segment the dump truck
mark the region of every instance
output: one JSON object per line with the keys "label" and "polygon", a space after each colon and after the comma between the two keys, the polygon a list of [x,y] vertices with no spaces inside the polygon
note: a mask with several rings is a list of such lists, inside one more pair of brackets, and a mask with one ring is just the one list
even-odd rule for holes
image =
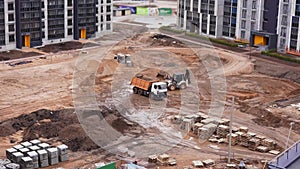
{"label": "dump truck", "polygon": [[150,99],[157,100],[161,100],[167,97],[167,86],[166,82],[162,82],[157,79],[152,80],[154,79],[144,77],[141,75],[137,75],[131,79],[131,81],[130,85],[134,86],[133,87],[133,93],[149,97]]}
{"label": "dump truck", "polygon": [[162,77],[166,80],[168,88],[168,89],[172,91],[178,89],[184,89],[191,83],[190,80],[190,73],[187,69],[185,73],[181,72],[175,73],[171,76],[171,75],[164,71],[160,71],[157,76],[158,77]]}

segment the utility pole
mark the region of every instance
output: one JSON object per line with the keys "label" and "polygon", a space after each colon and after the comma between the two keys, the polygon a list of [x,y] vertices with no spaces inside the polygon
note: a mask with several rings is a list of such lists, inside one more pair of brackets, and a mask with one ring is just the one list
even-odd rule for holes
{"label": "utility pole", "polygon": [[294,122],[291,122],[290,125],[290,127],[287,140],[286,143],[285,149],[289,148],[288,147],[288,144],[291,132],[292,128],[294,124]]}
{"label": "utility pole", "polygon": [[229,143],[228,158],[228,164],[230,164],[231,156],[231,152],[232,152],[231,148],[232,144],[232,124],[233,118],[234,106],[235,98],[233,95],[232,100],[232,104],[230,116],[230,124],[229,128],[230,126],[229,131],[230,131],[229,135],[230,133],[229,138]]}

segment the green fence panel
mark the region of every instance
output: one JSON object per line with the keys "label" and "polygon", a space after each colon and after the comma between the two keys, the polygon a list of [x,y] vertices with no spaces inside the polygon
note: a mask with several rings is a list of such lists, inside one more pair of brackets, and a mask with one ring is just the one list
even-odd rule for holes
{"label": "green fence panel", "polygon": [[148,7],[136,7],[136,14],[139,15],[148,16],[149,12],[149,11]]}
{"label": "green fence panel", "polygon": [[167,16],[172,15],[172,9],[170,8],[159,8],[158,11],[159,11],[159,15],[162,16]]}
{"label": "green fence panel", "polygon": [[97,169],[116,169],[116,163],[114,162],[112,163],[111,163],[101,167],[97,167]]}

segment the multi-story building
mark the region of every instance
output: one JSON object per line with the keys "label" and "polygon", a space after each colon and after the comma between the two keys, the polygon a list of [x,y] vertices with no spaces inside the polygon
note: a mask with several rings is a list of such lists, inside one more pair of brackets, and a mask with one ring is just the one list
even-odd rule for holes
{"label": "multi-story building", "polygon": [[26,47],[32,47],[61,42],[66,41],[90,38],[96,37],[100,35],[104,32],[111,31],[112,27],[111,19],[112,13],[112,0],[29,0],[0,0],[0,51]]}
{"label": "multi-story building", "polygon": [[277,26],[278,40],[278,50],[284,52],[284,51],[288,53],[300,55],[300,26],[299,22],[300,14],[300,0],[280,0],[279,3],[278,22]]}
{"label": "multi-story building", "polygon": [[[281,16],[280,5],[279,0],[179,0],[178,7],[178,25],[184,29],[204,35],[211,36],[217,38],[227,38],[238,41],[247,42],[254,46],[266,46],[269,48],[277,48],[277,26],[278,20],[277,16]],[[288,0],[280,0],[284,2]],[[300,6],[299,11],[300,13]]]}

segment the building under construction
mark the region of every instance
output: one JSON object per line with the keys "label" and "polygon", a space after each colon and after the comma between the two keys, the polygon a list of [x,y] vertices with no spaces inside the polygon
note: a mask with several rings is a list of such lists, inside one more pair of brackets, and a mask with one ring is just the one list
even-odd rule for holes
{"label": "building under construction", "polygon": [[25,0],[0,0],[0,51],[9,50],[17,48],[20,49],[23,47],[33,47],[73,40],[92,38],[100,35],[104,32],[112,30],[111,18],[112,14],[112,4],[111,0],[33,0],[29,1]]}

